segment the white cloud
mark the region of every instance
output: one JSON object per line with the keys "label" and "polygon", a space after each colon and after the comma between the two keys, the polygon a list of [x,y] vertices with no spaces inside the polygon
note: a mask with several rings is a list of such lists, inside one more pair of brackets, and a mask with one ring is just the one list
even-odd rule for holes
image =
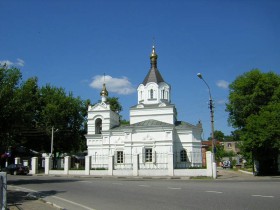
{"label": "white cloud", "polygon": [[25,62],[25,61],[19,58],[18,57],[16,65],[20,66],[24,66]]}
{"label": "white cloud", "polygon": [[226,89],[228,89],[229,83],[229,82],[222,80],[218,80],[220,81],[217,81],[216,85],[221,88]]}
{"label": "white cloud", "polygon": [[105,77],[101,75],[98,75],[92,78],[92,82],[90,84],[91,87],[95,89],[101,89],[104,82],[105,82],[108,92],[110,93],[110,92],[119,94],[124,95],[128,95],[136,91],[135,90],[134,86],[133,88],[131,82],[126,77],[118,78],[114,78],[108,75],[105,76]]}
{"label": "white cloud", "polygon": [[12,62],[8,60],[4,60],[0,61],[1,66],[5,65],[8,66],[8,67],[13,65],[13,62]]}
{"label": "white cloud", "polygon": [[16,66],[18,66],[23,67],[25,63],[25,61],[19,58],[18,58],[16,62],[13,62],[8,60],[4,60],[0,61],[1,66],[2,65],[5,65],[5,63],[7,67]]}

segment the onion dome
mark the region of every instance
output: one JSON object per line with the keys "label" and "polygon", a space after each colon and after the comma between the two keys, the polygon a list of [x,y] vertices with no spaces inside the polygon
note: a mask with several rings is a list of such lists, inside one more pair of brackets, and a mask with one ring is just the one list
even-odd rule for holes
{"label": "onion dome", "polygon": [[108,96],[108,91],[106,89],[105,83],[103,83],[103,87],[100,93],[101,96]]}

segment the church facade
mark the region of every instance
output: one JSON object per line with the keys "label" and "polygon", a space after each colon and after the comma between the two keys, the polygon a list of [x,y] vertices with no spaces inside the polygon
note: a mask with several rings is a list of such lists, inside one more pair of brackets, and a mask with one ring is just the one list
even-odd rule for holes
{"label": "church facade", "polygon": [[101,93],[101,102],[88,107],[88,132],[86,136],[88,151],[88,155],[91,159],[91,169],[106,168],[109,156],[113,157],[114,165],[114,169],[132,169],[133,165],[133,156],[137,154],[138,158],[139,169],[167,169],[169,160],[172,155],[173,167],[178,169],[182,168],[201,167],[202,165],[201,143],[202,139],[202,125],[199,121],[196,125],[177,120],[177,111],[175,105],[171,103],[171,87],[163,78],[157,67],[157,56],[154,46],[150,57],[151,67],[143,81],[138,87],[138,99],[136,105],[130,108],[130,114],[129,125],[121,125],[119,114],[110,109],[110,105],[106,103],[106,99],[109,94],[104,83]]}

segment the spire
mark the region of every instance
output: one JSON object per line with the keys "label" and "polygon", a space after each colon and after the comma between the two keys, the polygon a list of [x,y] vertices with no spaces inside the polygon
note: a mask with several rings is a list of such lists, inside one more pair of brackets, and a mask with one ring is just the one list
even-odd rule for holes
{"label": "spire", "polygon": [[152,50],[152,52],[150,56],[151,64],[151,68],[144,80],[142,84],[145,85],[150,82],[154,82],[158,84],[161,82],[164,82],[164,80],[161,75],[158,69],[157,68],[157,57],[158,57],[155,51],[155,47],[153,45]]}

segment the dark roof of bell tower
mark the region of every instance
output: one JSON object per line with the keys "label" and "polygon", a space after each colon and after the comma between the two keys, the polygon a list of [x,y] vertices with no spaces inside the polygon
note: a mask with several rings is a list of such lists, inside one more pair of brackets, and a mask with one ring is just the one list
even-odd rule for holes
{"label": "dark roof of bell tower", "polygon": [[164,80],[159,71],[157,68],[157,55],[155,51],[155,47],[153,46],[152,52],[150,56],[151,64],[151,68],[144,80],[142,84],[145,85],[150,82],[154,82],[158,84],[161,82],[164,82]]}

